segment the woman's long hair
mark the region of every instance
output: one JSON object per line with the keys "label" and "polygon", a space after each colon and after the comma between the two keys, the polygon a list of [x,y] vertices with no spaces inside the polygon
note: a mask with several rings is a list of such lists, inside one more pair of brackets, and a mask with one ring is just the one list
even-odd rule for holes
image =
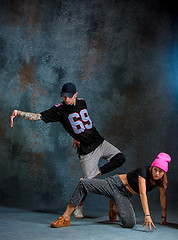
{"label": "woman's long hair", "polygon": [[[157,180],[159,181],[159,187],[163,188],[165,191],[167,187],[167,176],[165,171],[164,174],[161,179]],[[152,168],[154,167],[150,167],[149,169],[150,177],[150,181],[152,185],[156,186],[157,185],[153,177],[152,172]]]}

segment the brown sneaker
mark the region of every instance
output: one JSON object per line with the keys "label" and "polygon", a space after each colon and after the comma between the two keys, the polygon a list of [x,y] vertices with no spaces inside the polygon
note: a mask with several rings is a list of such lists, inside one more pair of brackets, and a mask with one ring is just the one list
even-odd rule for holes
{"label": "brown sneaker", "polygon": [[110,205],[109,216],[109,220],[113,222],[116,221],[117,217],[117,210],[115,205],[111,199],[109,205]]}
{"label": "brown sneaker", "polygon": [[57,228],[66,227],[71,225],[70,218],[68,220],[63,217],[65,216],[60,216],[62,217],[59,217],[56,221],[51,224],[52,229],[53,228]]}

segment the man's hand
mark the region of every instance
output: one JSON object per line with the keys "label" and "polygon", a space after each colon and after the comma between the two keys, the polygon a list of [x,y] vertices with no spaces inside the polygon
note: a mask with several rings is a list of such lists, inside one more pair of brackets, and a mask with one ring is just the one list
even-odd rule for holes
{"label": "man's hand", "polygon": [[12,114],[10,118],[11,124],[11,129],[13,126],[13,120],[17,115],[17,110],[14,110],[12,113]]}
{"label": "man's hand", "polygon": [[39,113],[35,113],[25,112],[17,110],[14,110],[10,118],[11,120],[11,127],[13,127],[13,121],[14,117],[18,116],[25,119],[32,121],[40,121],[41,119],[41,114]]}
{"label": "man's hand", "polygon": [[149,225],[149,229],[152,230],[151,226],[153,226],[154,229],[156,229],[156,228],[150,216],[145,216],[145,221],[143,225],[143,228],[145,225],[145,231],[148,225]]}
{"label": "man's hand", "polygon": [[80,142],[76,141],[78,140],[73,139],[73,143],[72,147],[75,147],[76,150],[77,146],[80,147]]}

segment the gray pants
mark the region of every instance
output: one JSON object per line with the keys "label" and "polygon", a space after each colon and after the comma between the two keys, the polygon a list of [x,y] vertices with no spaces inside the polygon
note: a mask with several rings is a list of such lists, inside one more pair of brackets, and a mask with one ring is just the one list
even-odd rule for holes
{"label": "gray pants", "polygon": [[91,178],[89,179],[96,177],[100,172],[99,173],[99,168],[98,166],[100,158],[102,158],[108,161],[118,153],[121,153],[121,151],[107,141],[105,139],[95,150],[90,153],[86,155],[79,155],[79,157],[81,164],[83,170],[84,178]]}
{"label": "gray pants", "polygon": [[103,179],[84,179],[79,182],[75,189],[69,202],[71,204],[75,207],[79,204],[83,197],[84,196],[88,193],[104,195],[112,200],[116,206],[118,213],[118,215],[123,226],[123,227],[132,228],[136,223],[135,214],[131,202],[130,198],[132,197],[132,193],[128,190],[122,182],[118,174],[114,176]]}

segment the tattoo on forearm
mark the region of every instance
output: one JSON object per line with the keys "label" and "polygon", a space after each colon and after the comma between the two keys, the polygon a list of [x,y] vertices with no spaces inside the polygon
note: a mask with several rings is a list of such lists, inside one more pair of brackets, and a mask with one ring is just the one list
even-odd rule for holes
{"label": "tattoo on forearm", "polygon": [[28,120],[34,121],[38,121],[41,120],[41,115],[39,114],[32,113],[20,111],[17,111],[17,116],[24,118]]}

